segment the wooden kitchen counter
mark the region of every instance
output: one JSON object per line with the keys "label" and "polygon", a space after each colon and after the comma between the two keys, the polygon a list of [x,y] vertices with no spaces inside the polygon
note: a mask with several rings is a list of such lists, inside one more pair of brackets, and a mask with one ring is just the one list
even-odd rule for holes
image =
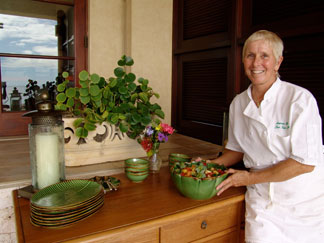
{"label": "wooden kitchen counter", "polygon": [[29,200],[17,197],[17,190],[13,192],[14,196],[15,216],[17,231],[17,238],[19,242],[131,242],[185,242],[199,240],[199,242],[206,242],[212,239],[220,239],[212,242],[239,242],[240,229],[244,211],[244,199],[245,187],[233,188],[229,189],[220,196],[216,196],[211,199],[201,201],[189,199],[181,195],[174,186],[167,167],[163,167],[159,174],[151,174],[143,183],[133,183],[126,178],[124,173],[115,175],[122,182],[117,191],[108,192],[105,196],[104,206],[95,214],[75,224],[65,228],[51,229],[32,226],[30,222],[30,205]]}

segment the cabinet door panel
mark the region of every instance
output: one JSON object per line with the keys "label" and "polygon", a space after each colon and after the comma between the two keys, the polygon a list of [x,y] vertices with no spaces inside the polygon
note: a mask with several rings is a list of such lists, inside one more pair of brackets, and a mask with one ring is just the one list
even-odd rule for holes
{"label": "cabinet door panel", "polygon": [[183,217],[178,220],[174,223],[161,227],[161,242],[189,242],[203,238],[225,230],[237,226],[241,207],[238,202],[237,204],[232,204],[226,207],[200,212],[196,214],[187,217]]}

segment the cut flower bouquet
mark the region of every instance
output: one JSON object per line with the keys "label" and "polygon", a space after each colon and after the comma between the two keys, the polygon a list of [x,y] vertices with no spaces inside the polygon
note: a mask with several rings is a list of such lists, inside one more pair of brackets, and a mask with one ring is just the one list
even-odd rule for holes
{"label": "cut flower bouquet", "polygon": [[151,157],[153,154],[158,152],[159,147],[161,143],[164,143],[168,141],[168,136],[173,134],[175,130],[174,128],[173,128],[169,125],[165,123],[161,123],[157,125],[155,125],[147,126],[144,131],[144,134],[138,138],[138,141],[146,152],[148,157]]}

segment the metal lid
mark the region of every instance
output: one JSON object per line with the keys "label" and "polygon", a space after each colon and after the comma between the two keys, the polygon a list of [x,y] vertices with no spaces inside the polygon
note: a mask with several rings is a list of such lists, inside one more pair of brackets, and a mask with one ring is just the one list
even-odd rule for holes
{"label": "metal lid", "polygon": [[57,111],[53,109],[53,105],[52,101],[48,100],[49,96],[47,92],[43,92],[40,96],[41,100],[37,105],[37,110],[34,110],[23,114],[23,117],[31,117],[32,119],[32,124],[35,125],[57,125],[61,123],[62,121],[62,115],[60,111]]}

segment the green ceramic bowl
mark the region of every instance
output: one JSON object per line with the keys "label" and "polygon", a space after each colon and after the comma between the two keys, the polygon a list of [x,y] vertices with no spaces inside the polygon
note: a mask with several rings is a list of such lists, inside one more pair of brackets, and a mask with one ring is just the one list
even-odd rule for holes
{"label": "green ceramic bowl", "polygon": [[144,159],[134,158],[129,158],[131,159],[127,159],[125,160],[125,164],[126,166],[139,167],[145,167],[147,166],[148,168],[149,164],[149,161]]}
{"label": "green ceramic bowl", "polygon": [[192,158],[188,155],[179,153],[170,153],[169,156],[169,166],[170,168],[175,164],[173,163],[180,162],[190,162]]}
{"label": "green ceramic bowl", "polygon": [[125,160],[125,173],[128,179],[129,179],[134,182],[141,182],[147,178],[149,174],[149,161],[148,161],[144,159],[133,158]]}
{"label": "green ceramic bowl", "polygon": [[[181,174],[173,171],[171,174],[172,179],[176,187],[181,194],[189,198],[197,200],[204,200],[209,199],[213,197],[217,194],[218,190],[216,190],[216,187],[224,180],[225,180],[228,175],[227,173],[220,175],[216,177],[204,178],[202,179],[194,177],[186,176],[181,176]],[[208,168],[211,168],[210,165],[207,164]]]}
{"label": "green ceramic bowl", "polygon": [[128,172],[126,171],[125,173],[128,179],[129,179],[134,182],[141,182],[145,180],[148,176],[149,175],[148,171],[146,172],[135,173],[133,172]]}

